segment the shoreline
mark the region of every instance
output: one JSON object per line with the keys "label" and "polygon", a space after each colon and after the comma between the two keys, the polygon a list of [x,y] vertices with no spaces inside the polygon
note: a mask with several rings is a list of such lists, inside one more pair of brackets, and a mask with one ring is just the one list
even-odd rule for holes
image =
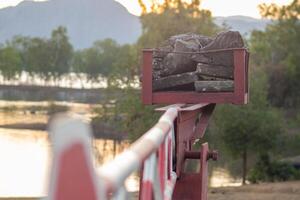
{"label": "shoreline", "polygon": [[[95,139],[109,139],[119,141],[125,140],[128,138],[127,135],[128,134],[118,132],[113,130],[112,128],[106,125],[98,125],[96,126],[92,124],[91,126],[92,128],[93,135]],[[47,123],[13,123],[9,124],[4,124],[0,125],[0,128],[7,129],[27,130],[38,131],[47,131],[48,127]]]}

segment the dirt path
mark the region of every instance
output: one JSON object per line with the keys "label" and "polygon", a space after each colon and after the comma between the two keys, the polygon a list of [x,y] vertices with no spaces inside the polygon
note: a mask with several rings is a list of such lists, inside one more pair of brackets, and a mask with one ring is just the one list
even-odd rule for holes
{"label": "dirt path", "polygon": [[[211,200],[300,200],[300,181],[294,181],[292,182],[270,183],[250,185],[238,187],[233,187],[211,188],[209,191],[208,199]],[[36,200],[39,198],[0,198],[0,200]],[[138,195],[135,192],[133,196]]]}
{"label": "dirt path", "polygon": [[209,196],[209,200],[300,200],[300,181],[295,181],[293,182],[270,183],[260,184],[249,185],[238,187],[232,187],[214,188],[210,189]]}

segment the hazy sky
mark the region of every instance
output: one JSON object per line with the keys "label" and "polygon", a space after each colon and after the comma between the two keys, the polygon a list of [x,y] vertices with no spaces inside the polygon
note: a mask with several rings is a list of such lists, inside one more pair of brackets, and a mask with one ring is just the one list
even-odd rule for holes
{"label": "hazy sky", "polygon": [[[276,3],[281,5],[285,4],[289,4],[292,0],[202,0],[202,8],[208,9],[212,11],[213,16],[219,16],[242,15],[249,16],[253,17],[258,18],[260,17],[257,7],[258,4],[263,3]],[[126,6],[129,11],[130,12],[136,15],[140,15],[140,9],[138,4],[138,0],[115,0],[121,3],[125,6]],[[0,0],[0,8],[15,5],[16,5],[23,0]],[[38,1],[44,1],[42,0],[35,0]],[[146,2],[149,0],[143,0]]]}

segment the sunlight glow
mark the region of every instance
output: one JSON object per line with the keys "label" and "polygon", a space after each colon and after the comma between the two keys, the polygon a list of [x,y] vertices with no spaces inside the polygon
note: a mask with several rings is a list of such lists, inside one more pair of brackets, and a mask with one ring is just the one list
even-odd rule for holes
{"label": "sunlight glow", "polygon": [[[291,0],[251,0],[246,1],[238,0],[202,0],[201,7],[202,8],[211,10],[213,16],[224,16],[241,15],[248,16],[256,18],[260,18],[259,12],[257,6],[262,3],[268,3],[266,4],[275,3],[279,5],[284,5],[288,4],[293,1]],[[140,15],[141,11],[140,6],[139,8],[138,0],[115,0],[127,7],[128,11],[135,15]],[[150,0],[144,0],[145,3],[149,5]]]}
{"label": "sunlight glow", "polygon": [[[257,6],[262,3],[268,3],[266,4],[275,3],[281,5],[286,5],[292,2],[292,0],[250,0],[246,1],[238,0],[202,0],[201,8],[211,10],[213,16],[226,16],[241,15],[248,16],[256,18],[260,18],[260,15]],[[112,1],[116,1],[120,3],[126,7],[131,14],[137,15],[141,15],[141,10],[138,3],[138,0],[110,0]],[[15,6],[24,0],[0,0],[0,8],[11,6]],[[150,0],[144,0],[145,4],[149,5]],[[33,0],[36,1],[48,1],[46,0]],[[159,0],[157,1],[163,2],[163,0]],[[186,0],[189,1],[191,0]]]}
{"label": "sunlight glow", "polygon": [[[19,4],[21,2],[25,0],[0,0],[0,8],[8,7],[11,6],[15,6]],[[48,1],[46,0],[33,0],[36,1]]]}

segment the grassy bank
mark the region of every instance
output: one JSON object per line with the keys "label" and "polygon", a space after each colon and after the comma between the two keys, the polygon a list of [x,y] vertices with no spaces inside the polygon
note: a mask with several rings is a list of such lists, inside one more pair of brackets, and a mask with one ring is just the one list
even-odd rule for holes
{"label": "grassy bank", "polygon": [[208,199],[211,200],[229,200],[227,199],[234,200],[300,200],[300,181],[292,181],[290,182],[267,183],[259,184],[255,184],[238,187],[226,187],[214,188],[210,189]]}
{"label": "grassy bank", "polygon": [[[208,199],[211,200],[229,200],[227,199],[234,200],[300,200],[300,181],[291,181],[289,182],[267,183],[259,184],[255,184],[237,187],[230,187],[210,188],[209,190]],[[36,200],[40,198],[1,198],[0,196],[0,200]],[[132,193],[130,199],[137,199],[137,193]]]}

